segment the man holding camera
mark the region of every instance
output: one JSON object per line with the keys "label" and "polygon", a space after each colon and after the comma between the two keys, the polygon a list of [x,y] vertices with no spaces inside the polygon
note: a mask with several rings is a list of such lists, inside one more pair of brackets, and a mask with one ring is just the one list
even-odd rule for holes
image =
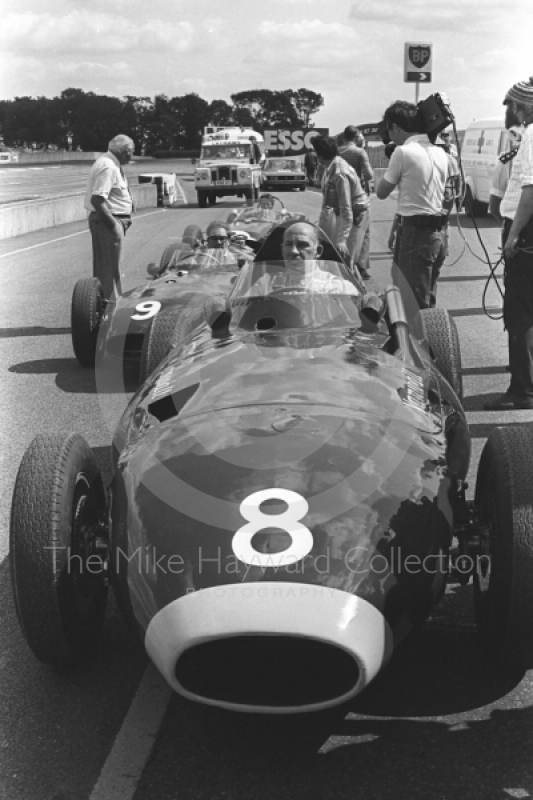
{"label": "man holding camera", "polygon": [[394,262],[409,284],[420,308],[434,307],[436,303],[436,284],[445,256],[444,231],[447,217],[442,211],[449,166],[448,157],[444,150],[434,145],[423,131],[424,123],[417,105],[399,100],[386,109],[383,119],[390,141],[396,145],[387,169],[376,189],[377,198],[384,199],[398,186],[398,224],[394,249]]}
{"label": "man holding camera", "polygon": [[533,124],[533,76],[526,81],[518,82],[509,89],[502,103],[506,106],[505,123],[507,129],[517,125],[524,126],[520,146],[512,162],[512,168],[506,191],[500,206],[500,213],[503,220],[502,240],[505,265],[505,290],[503,316],[509,339],[509,363],[511,376],[509,389],[495,401],[484,405],[487,410],[533,409]]}

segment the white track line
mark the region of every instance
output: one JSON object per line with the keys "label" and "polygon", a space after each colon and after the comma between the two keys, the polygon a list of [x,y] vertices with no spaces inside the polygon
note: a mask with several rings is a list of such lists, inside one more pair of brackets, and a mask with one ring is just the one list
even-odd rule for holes
{"label": "white track line", "polygon": [[97,782],[88,800],[131,800],[153,746],[172,691],[152,664],[147,669],[139,686],[109,755],[104,765]]}
{"label": "white track line", "polygon": [[[37,244],[6,253],[0,255],[0,259],[20,253],[26,252],[33,249],[41,247],[77,236],[89,233],[89,229],[88,228],[81,231]],[[162,213],[165,209],[159,210],[135,216],[135,221],[137,221],[154,214]]]}

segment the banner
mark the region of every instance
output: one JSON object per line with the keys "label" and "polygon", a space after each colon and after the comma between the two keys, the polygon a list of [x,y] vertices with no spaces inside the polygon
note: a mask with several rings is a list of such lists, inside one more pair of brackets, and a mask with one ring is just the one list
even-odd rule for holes
{"label": "banner", "polygon": [[311,142],[314,137],[318,135],[329,135],[329,128],[281,128],[277,129],[265,129],[263,134],[264,138],[264,144],[267,155],[288,155],[286,156],[302,155],[309,149],[311,149]]}

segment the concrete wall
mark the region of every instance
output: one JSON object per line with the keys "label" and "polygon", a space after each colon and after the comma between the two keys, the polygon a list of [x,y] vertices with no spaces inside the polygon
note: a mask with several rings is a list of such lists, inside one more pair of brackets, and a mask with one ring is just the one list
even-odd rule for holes
{"label": "concrete wall", "polygon": [[[59,226],[72,222],[86,219],[87,213],[83,204],[83,194],[78,193],[49,199],[14,205],[7,207],[0,207],[0,239],[15,237],[44,228]],[[131,184],[130,188],[137,208],[157,207],[157,188],[155,184],[143,184],[139,185]]]}
{"label": "concrete wall", "polygon": [[44,164],[70,162],[93,162],[102,153],[98,152],[81,152],[59,151],[48,151],[44,152],[30,153],[19,152],[18,164]]}

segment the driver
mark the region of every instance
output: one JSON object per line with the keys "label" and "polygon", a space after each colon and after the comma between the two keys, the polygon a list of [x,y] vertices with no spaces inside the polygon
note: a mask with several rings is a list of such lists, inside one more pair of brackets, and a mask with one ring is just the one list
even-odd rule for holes
{"label": "driver", "polygon": [[229,230],[225,223],[221,223],[213,220],[208,226],[206,230],[207,248],[222,249],[227,248],[227,244],[229,240]]}
{"label": "driver", "polygon": [[278,289],[291,288],[303,288],[312,292],[336,294],[359,295],[357,288],[353,283],[322,268],[318,260],[323,250],[316,228],[309,223],[299,222],[288,227],[285,231],[282,244],[282,252],[285,269],[273,274],[263,274],[252,288],[252,294],[267,294]]}

